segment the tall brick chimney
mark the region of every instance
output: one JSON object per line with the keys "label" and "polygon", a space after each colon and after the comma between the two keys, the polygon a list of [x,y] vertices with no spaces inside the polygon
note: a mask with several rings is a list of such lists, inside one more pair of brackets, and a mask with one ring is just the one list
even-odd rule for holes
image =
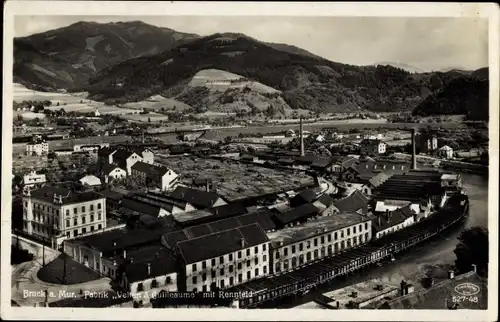
{"label": "tall brick chimney", "polygon": [[303,120],[301,115],[300,117],[300,136],[300,150],[301,156],[304,156],[305,154],[304,146],[303,129]]}
{"label": "tall brick chimney", "polygon": [[414,128],[411,130],[412,152],[412,170],[416,170],[417,169],[416,150],[416,131]]}

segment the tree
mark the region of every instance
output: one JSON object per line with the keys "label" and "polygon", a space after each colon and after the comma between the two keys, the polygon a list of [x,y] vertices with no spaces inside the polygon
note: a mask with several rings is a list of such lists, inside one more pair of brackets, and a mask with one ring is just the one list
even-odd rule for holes
{"label": "tree", "polygon": [[459,273],[465,273],[471,271],[472,265],[475,264],[477,268],[477,271],[480,276],[487,276],[488,272],[489,251],[488,232],[486,228],[478,226],[463,230],[458,238],[459,242],[454,251],[456,257],[455,264],[456,268]]}

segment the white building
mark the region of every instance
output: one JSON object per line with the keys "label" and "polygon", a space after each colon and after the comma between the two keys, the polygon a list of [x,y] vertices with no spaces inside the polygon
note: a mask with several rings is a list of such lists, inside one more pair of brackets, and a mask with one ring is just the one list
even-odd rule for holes
{"label": "white building", "polygon": [[164,191],[170,190],[176,183],[178,181],[179,175],[172,170],[168,168],[151,164],[139,161],[132,165],[131,170],[131,176],[135,178],[139,183],[143,185],[148,186],[152,185]]}
{"label": "white building", "polygon": [[23,198],[23,231],[26,233],[35,237],[52,243],[53,248],[57,247],[66,239],[73,238],[85,233],[101,230],[106,227],[106,200],[104,196],[91,191],[80,192],[76,191],[74,187],[61,185],[57,187],[46,186],[32,191],[28,190]]}
{"label": "white building", "polygon": [[25,175],[24,175],[23,179],[24,189],[39,187],[43,186],[46,182],[46,175],[44,174],[37,174],[34,170],[29,173]]}
{"label": "white building", "polygon": [[97,177],[93,175],[87,175],[85,176],[78,181],[83,185],[90,186],[90,187],[99,186],[101,185],[101,180]]}
{"label": "white building", "polygon": [[110,164],[108,164],[103,167],[103,171],[104,179],[105,183],[109,183],[115,180],[119,180],[123,179],[127,176],[127,172],[123,169],[119,167],[116,165]]}
{"label": "white building", "polygon": [[439,157],[449,159],[453,158],[453,149],[450,147],[446,145],[438,149],[437,154]]}
{"label": "white building", "polygon": [[26,146],[26,154],[29,155],[35,155],[39,156],[43,155],[48,154],[49,150],[49,147],[47,142],[43,141],[39,142],[33,143],[28,143]]}
{"label": "white building", "polygon": [[386,213],[377,214],[379,215],[373,221],[373,226],[374,238],[378,239],[386,235],[396,232],[409,226],[414,224],[416,220],[417,213],[408,206],[392,211],[387,210]]}
{"label": "white building", "polygon": [[371,219],[366,216],[353,213],[336,213],[338,214],[317,219],[298,226],[290,227],[268,233],[268,236],[271,242],[271,263],[272,273],[276,275],[288,272],[309,265],[322,259],[323,258],[333,256],[349,249],[360,246],[370,241],[372,237],[372,228]]}
{"label": "white building", "polygon": [[256,279],[268,276],[270,271],[269,262],[269,240],[262,228],[256,223],[190,239],[184,233],[174,232],[163,236],[162,244],[174,250],[178,254],[182,269],[180,275],[185,276],[185,283],[179,291],[198,292],[214,291],[218,289],[225,289]]}
{"label": "white building", "polygon": [[360,144],[361,151],[361,155],[366,155],[368,156],[382,154],[386,152],[386,143],[380,140],[376,139],[363,139]]}

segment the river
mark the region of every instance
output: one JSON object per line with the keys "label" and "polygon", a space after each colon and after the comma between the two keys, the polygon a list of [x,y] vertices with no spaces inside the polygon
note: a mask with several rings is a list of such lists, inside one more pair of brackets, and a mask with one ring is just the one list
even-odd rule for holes
{"label": "river", "polygon": [[305,308],[318,308],[316,304],[311,302],[314,298],[323,293],[371,279],[380,279],[385,283],[398,286],[402,279],[414,284],[416,290],[423,288],[421,281],[425,276],[434,277],[437,282],[446,278],[448,269],[453,265],[455,258],[453,251],[458,243],[457,239],[462,229],[477,226],[488,227],[488,180],[486,176],[482,176],[463,173],[462,175],[464,186],[467,190],[470,202],[470,215],[464,222],[447,230],[432,240],[416,247],[403,255],[396,256],[396,262],[386,263],[380,267],[375,267],[362,273],[362,275],[351,276],[346,280],[336,280],[329,284],[325,285],[303,297],[297,299],[290,303],[283,303],[280,308],[289,308],[301,305]]}

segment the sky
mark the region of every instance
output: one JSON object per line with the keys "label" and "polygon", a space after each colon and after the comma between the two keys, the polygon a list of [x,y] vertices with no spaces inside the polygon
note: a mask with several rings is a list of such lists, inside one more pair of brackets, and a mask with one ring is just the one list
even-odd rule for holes
{"label": "sky", "polygon": [[488,25],[486,19],[468,18],[440,18],[360,17],[297,17],[271,16],[263,17],[233,16],[229,17],[199,16],[16,16],[14,23],[14,31],[16,38],[67,26],[78,21],[92,21],[101,23],[139,20],[149,24],[173,29],[180,32],[194,33],[203,36],[221,32],[233,32],[242,33],[262,41],[290,44],[302,48],[332,61],[356,65],[370,65],[380,63],[390,63],[410,66],[417,71],[447,70],[452,68],[472,70],[488,66]]}

